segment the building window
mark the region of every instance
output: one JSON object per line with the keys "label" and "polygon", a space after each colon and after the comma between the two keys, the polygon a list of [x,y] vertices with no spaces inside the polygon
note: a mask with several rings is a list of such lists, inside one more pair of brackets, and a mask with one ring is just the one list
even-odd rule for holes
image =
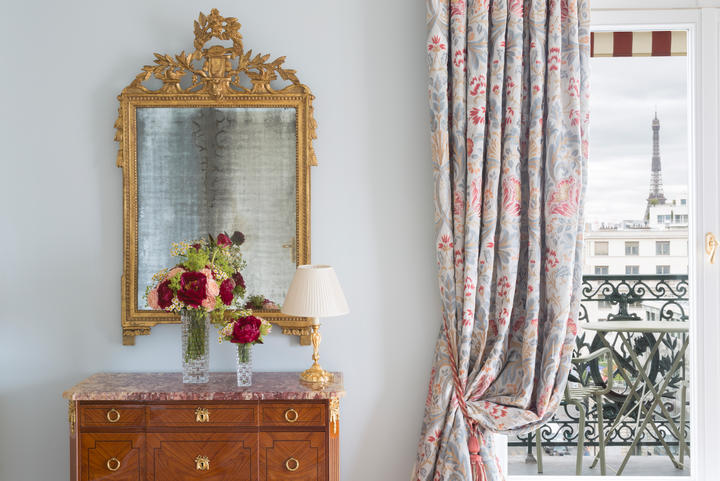
{"label": "building window", "polygon": [[687,199],[681,199],[681,205],[686,205],[687,203]]}
{"label": "building window", "polygon": [[608,255],[608,242],[606,241],[595,241],[594,244],[594,255],[598,256],[602,255],[604,256]]}
{"label": "building window", "polygon": [[653,321],[656,320],[656,315],[655,313],[650,311],[646,311],[646,319],[649,320]]}
{"label": "building window", "polygon": [[609,267],[607,266],[596,266],[595,265],[594,270],[595,275],[608,275],[609,273]]}
{"label": "building window", "polygon": [[656,274],[657,274],[661,275],[670,274],[670,266],[668,265],[660,265],[656,266]]}
{"label": "building window", "polygon": [[661,256],[666,256],[670,255],[670,242],[668,241],[656,241],[656,255]]}
{"label": "building window", "polygon": [[625,255],[628,256],[635,256],[639,255],[639,242],[635,241],[626,241],[625,244]]}
{"label": "building window", "polygon": [[637,265],[627,265],[629,266],[625,266],[625,274],[628,275],[638,275],[639,273],[639,266]]}

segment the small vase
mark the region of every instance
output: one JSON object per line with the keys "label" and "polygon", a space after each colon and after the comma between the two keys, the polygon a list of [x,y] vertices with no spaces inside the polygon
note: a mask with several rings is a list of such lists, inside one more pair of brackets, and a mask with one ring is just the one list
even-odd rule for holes
{"label": "small vase", "polygon": [[196,384],[209,382],[209,335],[210,325],[208,313],[200,310],[181,310],[182,333],[183,383],[191,383]]}
{"label": "small vase", "polygon": [[237,386],[252,386],[252,362],[253,344],[247,343],[243,344],[238,344],[237,359]]}

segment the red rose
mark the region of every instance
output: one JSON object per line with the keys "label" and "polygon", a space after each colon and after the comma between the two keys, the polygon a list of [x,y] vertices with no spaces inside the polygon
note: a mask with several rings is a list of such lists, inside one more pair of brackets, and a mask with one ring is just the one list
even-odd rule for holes
{"label": "red rose", "polygon": [[202,248],[201,244],[197,243],[196,243],[192,245],[193,248],[198,251]]}
{"label": "red rose", "polygon": [[254,316],[247,316],[243,317],[240,317],[235,321],[232,335],[231,342],[236,343],[241,343],[243,344],[256,342],[260,335],[260,328],[262,321],[258,318]]}
{"label": "red rose", "polygon": [[232,245],[232,242],[230,238],[227,234],[221,233],[219,234],[218,234],[216,242],[218,246],[221,246],[226,247]]}
{"label": "red rose", "polygon": [[235,285],[240,287],[244,289],[246,288],[246,285],[243,277],[239,271],[232,276],[233,280],[235,283]]}
{"label": "red rose", "polygon": [[179,300],[189,306],[197,308],[201,305],[206,296],[206,291],[207,277],[202,272],[185,272],[181,274],[180,283],[180,288],[177,294]]}
{"label": "red rose", "polygon": [[232,302],[234,296],[233,291],[235,287],[235,283],[233,279],[226,279],[221,283],[220,288],[220,292],[219,294],[223,303],[226,305],[230,305]]}
{"label": "red rose", "polygon": [[159,284],[157,289],[158,297],[158,304],[161,309],[167,309],[171,305],[174,295],[173,291],[170,287],[170,281],[166,280]]}

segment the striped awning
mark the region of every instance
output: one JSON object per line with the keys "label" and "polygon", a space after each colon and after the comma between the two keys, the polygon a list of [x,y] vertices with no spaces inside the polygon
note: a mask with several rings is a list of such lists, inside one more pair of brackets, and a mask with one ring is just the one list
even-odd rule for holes
{"label": "striped awning", "polygon": [[591,32],[591,57],[598,57],[678,56],[687,56],[687,31],[642,31],[626,32]]}

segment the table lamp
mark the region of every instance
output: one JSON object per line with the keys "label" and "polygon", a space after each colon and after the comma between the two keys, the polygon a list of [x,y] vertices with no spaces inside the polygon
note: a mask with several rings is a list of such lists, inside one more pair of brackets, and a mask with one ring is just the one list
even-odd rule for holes
{"label": "table lamp", "polygon": [[313,365],[299,376],[302,381],[315,384],[323,384],[329,382],[333,376],[319,366],[319,345],[321,341],[319,330],[319,317],[328,317],[341,315],[349,312],[348,305],[333,268],[327,265],[299,265],[297,269],[289,288],[281,310],[284,314],[313,318],[311,340],[313,347]]}

